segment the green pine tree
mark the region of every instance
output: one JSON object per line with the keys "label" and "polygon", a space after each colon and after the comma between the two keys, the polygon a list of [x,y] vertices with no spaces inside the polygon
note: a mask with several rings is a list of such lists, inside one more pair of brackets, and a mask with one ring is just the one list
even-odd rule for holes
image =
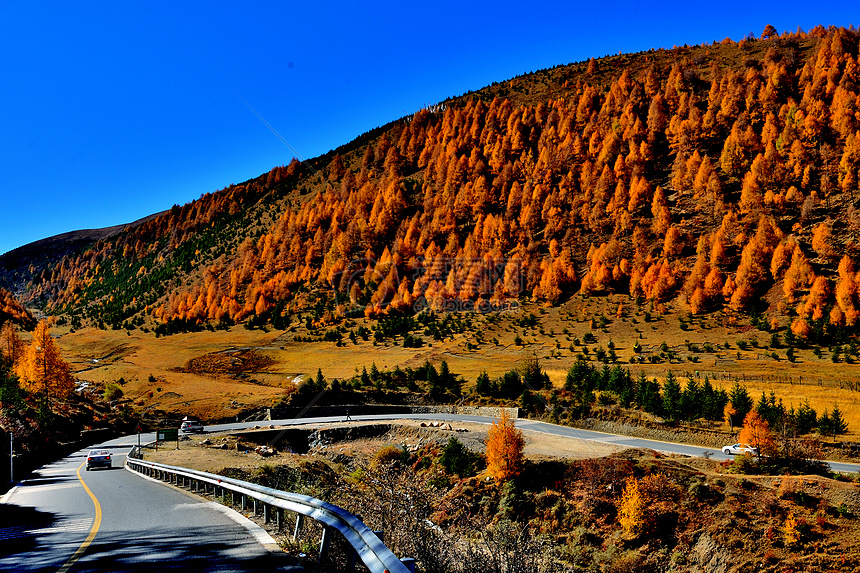
{"label": "green pine tree", "polygon": [[680,384],[670,370],[663,385],[663,406],[665,414],[669,419],[676,420],[680,419],[682,412],[682,390]]}

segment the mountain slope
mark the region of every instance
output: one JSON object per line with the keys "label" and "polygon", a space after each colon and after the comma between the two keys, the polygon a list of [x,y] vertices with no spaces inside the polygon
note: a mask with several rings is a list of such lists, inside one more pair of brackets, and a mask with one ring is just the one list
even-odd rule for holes
{"label": "mountain slope", "polygon": [[694,313],[720,308],[788,317],[794,336],[807,337],[850,333],[859,310],[856,233],[860,220],[854,206],[860,162],[860,86],[857,30],[817,28],[807,33],[614,56],[541,71],[496,84],[395,121],[305,165],[295,163],[173,209],[145,223],[66,255],[59,263],[34,264],[12,279],[27,301],[80,322],[129,328],[146,323],[166,333],[220,321],[278,322],[291,311],[308,307],[317,323],[330,324],[356,310],[370,315],[432,307],[437,309],[504,308],[505,302],[525,295],[554,303],[573,293],[621,292],[659,302],[682,294]]}

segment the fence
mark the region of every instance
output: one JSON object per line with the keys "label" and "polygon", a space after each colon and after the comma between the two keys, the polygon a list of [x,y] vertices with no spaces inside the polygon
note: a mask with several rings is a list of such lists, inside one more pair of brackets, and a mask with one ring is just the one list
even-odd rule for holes
{"label": "fence", "polygon": [[261,512],[266,523],[274,521],[279,531],[284,526],[284,511],[297,513],[293,538],[298,537],[304,517],[309,517],[324,525],[320,548],[320,559],[326,555],[332,529],[339,531],[351,546],[354,552],[352,565],[358,557],[371,573],[414,573],[414,559],[398,559],[383,543],[378,536],[357,517],[339,507],[308,496],[281,491],[210,473],[140,460],[140,452],[135,445],[127,460],[129,468],[144,475],[182,487],[186,487],[195,492],[211,493],[224,502],[226,493],[230,492],[231,504],[237,501],[243,511],[252,505],[255,516]]}

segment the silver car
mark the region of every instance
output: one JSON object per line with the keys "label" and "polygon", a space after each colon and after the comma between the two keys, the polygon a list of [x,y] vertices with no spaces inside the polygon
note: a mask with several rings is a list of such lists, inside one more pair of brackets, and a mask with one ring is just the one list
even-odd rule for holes
{"label": "silver car", "polygon": [[89,471],[93,467],[102,467],[111,468],[112,466],[111,455],[108,449],[93,449],[88,452],[86,464],[86,471]]}
{"label": "silver car", "polygon": [[204,431],[204,427],[202,423],[197,420],[183,420],[180,427],[180,431],[187,433],[201,433]]}
{"label": "silver car", "polygon": [[735,455],[746,454],[757,455],[758,452],[756,448],[752,447],[747,444],[736,443],[736,444],[724,446],[722,449],[722,453],[729,455]]}

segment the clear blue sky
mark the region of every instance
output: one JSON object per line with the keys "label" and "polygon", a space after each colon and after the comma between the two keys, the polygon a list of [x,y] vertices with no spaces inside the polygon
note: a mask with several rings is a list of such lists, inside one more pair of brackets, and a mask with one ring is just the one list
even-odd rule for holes
{"label": "clear blue sky", "polygon": [[433,2],[145,2],[83,3],[5,1],[0,8],[0,198],[0,253],[61,232],[123,224],[287,164],[294,155],[241,103],[244,97],[305,159],[322,154],[379,125],[433,103],[529,71],[614,53],[740,38],[752,31],[758,36],[768,22],[781,30],[827,25],[860,25],[860,9],[853,2],[734,2],[698,3],[594,2],[583,8],[580,2],[437,1]]}

